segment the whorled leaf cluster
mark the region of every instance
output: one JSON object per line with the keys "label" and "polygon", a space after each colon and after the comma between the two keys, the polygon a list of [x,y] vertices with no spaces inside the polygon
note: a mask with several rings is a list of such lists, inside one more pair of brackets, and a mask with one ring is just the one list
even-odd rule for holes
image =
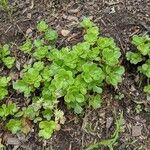
{"label": "whorled leaf cluster", "polygon": [[[58,124],[64,123],[65,119],[63,111],[59,110],[58,105],[60,99],[63,99],[68,109],[74,110],[75,113],[82,113],[85,107],[90,106],[95,109],[100,107],[102,103],[102,93],[106,84],[108,85],[117,86],[122,80],[122,76],[124,73],[124,67],[120,65],[119,59],[121,55],[120,49],[117,46],[113,38],[100,36],[99,28],[87,18],[85,18],[80,24],[86,32],[83,36],[83,41],[73,46],[63,47],[59,49],[56,46],[56,42],[58,35],[56,31],[48,27],[48,26],[44,21],[40,21],[37,26],[38,33],[39,33],[41,37],[33,40],[27,39],[19,48],[22,52],[27,54],[32,57],[33,63],[25,65],[20,74],[20,78],[13,82],[13,89],[21,93],[30,100],[30,104],[22,108],[18,108],[17,106],[6,105],[1,107],[0,110],[0,117],[7,119],[6,118],[11,115],[12,119],[8,121],[6,127],[14,133],[21,131],[27,134],[32,126],[26,122],[32,121],[35,123],[39,124],[39,136],[40,136],[46,139],[50,138],[54,130],[58,130],[61,126]],[[10,106],[14,109],[7,112],[8,115],[4,115],[1,111],[5,111],[9,110]]]}
{"label": "whorled leaf cluster", "polygon": [[[130,60],[130,63],[135,64],[141,63],[143,65],[139,66],[138,67],[138,71],[143,74],[148,78],[150,78],[150,39],[149,35],[141,36],[136,35],[132,37],[132,44],[136,47],[137,51],[135,52],[130,51],[126,53],[126,57],[129,62]],[[144,87],[144,92],[149,93],[150,93],[150,85],[148,85]]]}

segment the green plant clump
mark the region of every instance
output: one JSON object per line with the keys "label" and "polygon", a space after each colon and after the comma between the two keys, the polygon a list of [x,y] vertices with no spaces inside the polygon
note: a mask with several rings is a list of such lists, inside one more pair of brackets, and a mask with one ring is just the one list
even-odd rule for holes
{"label": "green plant clump", "polygon": [[[137,52],[130,52],[132,51],[127,52],[126,57],[129,62],[130,60],[130,63],[135,64],[139,64],[137,63],[142,62],[142,65],[140,66],[138,66],[138,71],[143,74],[148,78],[150,78],[150,39],[149,35],[142,36],[134,35],[132,38],[132,44],[137,47]],[[148,85],[144,87],[144,92],[149,93],[150,93],[150,85]]]}
{"label": "green plant clump", "polygon": [[8,90],[7,87],[8,89],[8,84],[11,79],[10,77],[4,77],[0,76],[0,101],[5,98],[8,94]]}
{"label": "green plant clump", "polygon": [[9,8],[9,1],[7,0],[0,0],[0,8],[4,10],[8,10]]}
{"label": "green plant clump", "polygon": [[10,48],[8,44],[4,44],[6,45],[0,46],[0,64],[2,62],[8,69],[12,68],[15,62],[15,58],[10,56]]}
{"label": "green plant clump", "polygon": [[[81,27],[85,30],[85,35],[83,35],[84,40],[71,47],[63,47],[59,50],[56,46],[56,42],[58,35],[56,31],[48,27],[47,23],[41,20],[37,25],[37,29],[41,37],[34,40],[27,39],[19,48],[22,52],[30,55],[33,59],[33,64],[25,65],[23,69],[20,74],[20,79],[16,80],[13,84],[13,88],[19,92],[24,94],[24,96],[30,99],[30,105],[22,108],[14,114],[11,111],[10,115],[14,116],[14,119],[8,122],[7,126],[14,134],[18,131],[23,131],[20,128],[24,126],[23,120],[28,120],[33,121],[39,125],[39,136],[46,139],[50,138],[54,130],[59,130],[59,125],[64,123],[65,119],[63,111],[58,109],[58,105],[60,98],[64,98],[65,103],[68,109],[74,110],[74,112],[79,114],[83,112],[85,106],[89,105],[95,109],[101,107],[102,101],[102,95],[103,89],[106,84],[111,85],[115,87],[122,81],[122,76],[124,73],[124,67],[120,65],[119,60],[121,54],[120,50],[117,46],[113,38],[106,37],[102,37],[97,26],[86,17],[81,23]],[[12,126],[16,124],[15,128]]]}
{"label": "green plant clump", "polygon": [[17,104],[12,104],[14,103],[11,104],[7,104],[9,105],[3,104],[0,108],[0,117],[4,120],[10,115],[14,115],[18,110],[17,106],[15,105]]}

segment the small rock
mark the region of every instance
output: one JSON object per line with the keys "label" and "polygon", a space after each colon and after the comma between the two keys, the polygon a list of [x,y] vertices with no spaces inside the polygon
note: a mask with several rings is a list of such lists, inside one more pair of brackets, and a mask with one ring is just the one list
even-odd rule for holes
{"label": "small rock", "polygon": [[132,84],[130,91],[134,92],[135,91],[137,90],[135,88]]}
{"label": "small rock", "polygon": [[74,16],[69,16],[66,18],[70,21],[74,21],[79,22],[78,18]]}
{"label": "small rock", "polygon": [[10,145],[20,145],[20,141],[16,138],[12,137],[8,137],[7,140],[7,144]]}
{"label": "small rock", "polygon": [[148,102],[149,100],[150,102],[150,97],[147,93],[147,98],[146,96]]}
{"label": "small rock", "polygon": [[10,72],[9,77],[10,75],[11,79],[16,80],[18,79],[18,74],[15,72]]}
{"label": "small rock", "polygon": [[132,127],[132,136],[136,137],[141,135],[142,127],[137,125],[136,125]]}
{"label": "small rock", "polygon": [[27,142],[28,140],[28,136],[26,136],[26,135],[22,133],[18,133],[17,136],[18,140],[22,143],[23,142]]}
{"label": "small rock", "polygon": [[139,116],[135,116],[135,119],[136,121],[140,121],[141,119]]}
{"label": "small rock", "polygon": [[68,30],[61,30],[61,34],[65,37],[69,35],[68,34],[71,32]]}
{"label": "small rock", "polygon": [[30,28],[29,27],[26,31],[26,35],[27,37],[31,37],[32,35],[32,29]]}
{"label": "small rock", "polygon": [[32,16],[31,13],[28,13],[27,16],[28,19],[31,19]]}
{"label": "small rock", "polygon": [[80,10],[80,8],[75,8],[77,9],[71,9],[67,11],[70,13],[74,13],[74,14],[79,12]]}
{"label": "small rock", "polygon": [[16,61],[16,67],[19,71],[20,69],[20,65],[21,65],[19,61]]}
{"label": "small rock", "polygon": [[113,122],[113,118],[112,117],[108,117],[106,120],[106,127],[108,130],[111,126]]}
{"label": "small rock", "polygon": [[111,14],[116,12],[115,9],[115,7],[112,7],[110,13]]}

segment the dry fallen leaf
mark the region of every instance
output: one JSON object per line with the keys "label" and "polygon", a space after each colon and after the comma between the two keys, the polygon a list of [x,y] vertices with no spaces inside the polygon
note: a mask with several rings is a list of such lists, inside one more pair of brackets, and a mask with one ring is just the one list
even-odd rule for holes
{"label": "dry fallen leaf", "polygon": [[142,126],[136,125],[132,127],[132,136],[136,137],[141,135],[142,133],[141,134],[142,130]]}
{"label": "dry fallen leaf", "polygon": [[65,37],[69,35],[70,31],[68,30],[61,30],[61,34]]}

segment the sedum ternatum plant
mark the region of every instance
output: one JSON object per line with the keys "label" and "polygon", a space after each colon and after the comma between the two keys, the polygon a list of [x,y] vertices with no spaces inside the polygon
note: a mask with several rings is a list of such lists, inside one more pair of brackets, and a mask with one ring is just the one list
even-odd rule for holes
{"label": "sedum ternatum plant", "polygon": [[2,46],[0,44],[0,63],[2,63],[9,69],[11,69],[13,66],[15,62],[15,58],[11,56],[10,55],[10,48],[8,44],[6,44]]}
{"label": "sedum ternatum plant", "polygon": [[[58,37],[58,35],[56,31],[48,27],[47,23],[41,20],[37,25],[37,29],[40,36],[36,40],[27,39],[19,48],[22,52],[30,55],[33,59],[33,64],[25,65],[23,69],[20,74],[20,78],[13,82],[13,88],[26,97],[30,100],[30,105],[22,108],[17,112],[15,112],[14,119],[10,120],[7,124],[7,128],[14,133],[18,131],[23,131],[20,129],[23,125],[19,120],[25,120],[21,118],[25,118],[39,125],[39,136],[47,139],[51,137],[52,133],[60,128],[59,125],[65,122],[65,119],[63,111],[59,110],[58,106],[59,100],[63,98],[67,108],[72,110],[76,113],[79,114],[83,112],[84,108],[88,105],[95,109],[101,107],[102,103],[102,94],[105,84],[111,85],[115,87],[122,81],[122,76],[124,73],[124,67],[120,65],[119,60],[121,54],[120,50],[117,46],[113,38],[105,37],[101,36],[99,29],[96,25],[87,18],[85,18],[80,24],[85,32],[83,36],[83,41],[78,43],[73,46],[63,47],[58,49],[55,43]],[[12,127],[16,124],[16,128]]]}
{"label": "sedum ternatum plant", "polygon": [[[135,52],[130,52],[132,51],[127,52],[126,57],[129,62],[130,60],[130,63],[134,64],[138,64],[140,62],[143,64],[140,66],[138,66],[138,71],[143,74],[148,78],[150,78],[150,39],[149,35],[140,36],[136,35],[132,37],[132,43],[135,47],[136,45],[137,51]],[[150,85],[148,85],[144,87],[144,92],[149,93],[150,95]]]}
{"label": "sedum ternatum plant", "polygon": [[0,76],[0,101],[4,99],[8,94],[8,84],[11,79],[10,77]]}

